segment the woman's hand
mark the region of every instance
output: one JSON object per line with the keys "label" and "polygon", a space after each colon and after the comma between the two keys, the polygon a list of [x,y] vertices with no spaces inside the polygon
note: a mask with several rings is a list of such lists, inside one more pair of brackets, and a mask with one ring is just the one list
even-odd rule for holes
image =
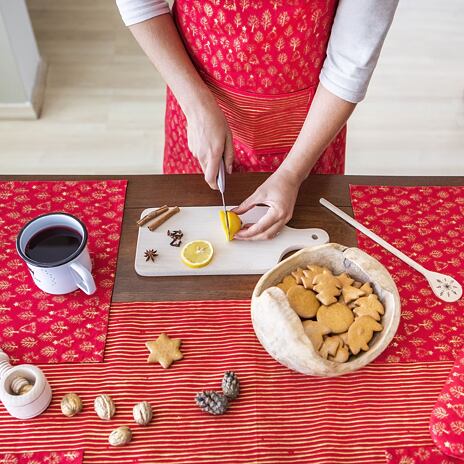
{"label": "woman's hand", "polygon": [[294,173],[283,168],[279,168],[249,197],[243,203],[233,210],[236,214],[242,214],[259,204],[264,204],[269,206],[269,210],[256,224],[244,228],[234,236],[235,239],[244,240],[259,240],[270,239],[276,236],[284,226],[292,217],[295,203],[302,180]]}
{"label": "woman's hand", "polygon": [[234,149],[232,139],[232,134],[225,117],[222,111],[212,96],[207,102],[196,107],[193,112],[189,112],[187,118],[187,128],[188,146],[193,155],[198,159],[204,174],[205,180],[212,189],[217,189],[217,178],[220,161],[224,154],[224,158],[226,171],[230,174],[232,171],[232,165],[234,158]]}

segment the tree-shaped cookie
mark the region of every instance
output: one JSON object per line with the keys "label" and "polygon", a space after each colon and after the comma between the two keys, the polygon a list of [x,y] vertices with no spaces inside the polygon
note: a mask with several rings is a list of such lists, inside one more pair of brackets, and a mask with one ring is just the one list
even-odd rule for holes
{"label": "tree-shaped cookie", "polygon": [[360,290],[364,291],[365,296],[366,295],[369,295],[373,293],[373,290],[371,286],[368,282],[365,282],[360,288]]}
{"label": "tree-shaped cookie", "polygon": [[305,288],[309,289],[313,289],[313,281],[315,276],[322,273],[323,272],[325,268],[322,267],[317,265],[308,265],[306,270],[303,271],[304,278],[303,276],[302,281],[302,282]]}
{"label": "tree-shaped cookie", "polygon": [[304,271],[302,268],[298,267],[296,270],[291,273],[291,274],[296,281],[300,286],[302,283],[302,279],[304,276]]}
{"label": "tree-shaped cookie", "polygon": [[380,331],[383,329],[382,325],[369,316],[363,316],[355,319],[355,320],[348,330],[348,344],[351,352],[356,355],[362,350],[367,352],[369,348],[368,344],[372,338],[374,331]]}
{"label": "tree-shaped cookie", "polygon": [[342,286],[342,294],[344,303],[348,304],[362,296],[366,294],[363,290],[354,286],[354,280],[347,273],[343,273],[339,275],[338,274],[337,278],[340,282]]}
{"label": "tree-shaped cookie", "polygon": [[347,287],[352,285],[355,281],[345,272],[341,274],[337,276],[336,276],[342,285],[342,287]]}
{"label": "tree-shaped cookie", "polygon": [[343,299],[346,304],[348,304],[356,300],[364,295],[365,295],[364,291],[353,286],[345,286],[343,287],[342,288],[342,293]]}
{"label": "tree-shaped cookie", "polygon": [[382,304],[378,299],[377,295],[371,293],[370,295],[363,297],[357,299],[354,303],[356,307],[352,310],[358,317],[367,316],[371,317],[377,321],[380,321],[380,315],[384,315],[384,308]]}
{"label": "tree-shaped cookie", "polygon": [[327,306],[337,302],[337,298],[341,292],[342,285],[338,279],[338,278],[333,275],[330,270],[324,268],[323,272],[315,276],[313,280],[313,290],[317,292],[317,297],[322,304]]}

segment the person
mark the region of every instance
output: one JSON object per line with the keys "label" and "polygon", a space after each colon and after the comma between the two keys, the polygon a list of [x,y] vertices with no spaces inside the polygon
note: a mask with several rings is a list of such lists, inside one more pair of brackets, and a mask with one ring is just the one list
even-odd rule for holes
{"label": "person", "polygon": [[399,0],[176,0],[171,11],[165,0],[116,0],[123,20],[168,85],[165,121],[166,138],[163,168],[165,173],[203,173],[206,181],[213,189],[217,188],[216,180],[220,161],[223,156],[227,171],[266,171],[274,173],[233,211],[241,215],[257,204],[269,205],[268,212],[255,224],[239,232],[234,238],[246,240],[260,240],[274,237],[291,218],[300,186],[309,173],[330,174],[344,174],[346,123],[357,103],[363,100]]}

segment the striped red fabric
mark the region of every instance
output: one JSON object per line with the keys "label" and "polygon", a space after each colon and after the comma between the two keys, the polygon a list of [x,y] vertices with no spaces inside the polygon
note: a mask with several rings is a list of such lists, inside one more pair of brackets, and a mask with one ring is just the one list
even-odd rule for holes
{"label": "striped red fabric", "polygon": [[256,153],[270,154],[274,152],[280,153],[291,148],[297,137],[303,125],[316,90],[317,85],[287,94],[277,95],[267,95],[249,93],[237,90],[204,75],[203,78],[216,98],[218,103],[225,115],[233,134],[247,150],[252,150]]}
{"label": "striped red fabric", "polygon": [[[54,398],[46,414],[29,421],[19,421],[12,418],[0,407],[0,452],[37,451],[84,448],[84,463],[252,463],[385,464],[385,448],[432,445],[428,425],[431,410],[452,366],[452,362],[394,364],[372,364],[357,373],[334,379],[308,377],[290,371],[271,359],[256,339],[251,325],[249,301],[186,302],[112,304],[104,363],[95,364],[66,364],[42,366],[52,386]],[[234,370],[241,380],[242,392],[225,416],[208,416],[194,405],[194,394],[203,389],[218,389],[225,370]],[[161,332],[183,339],[184,359],[165,370],[158,365],[148,364],[145,342],[158,336]],[[109,393],[115,400],[117,411],[112,421],[101,421],[93,411],[93,399],[100,393]],[[84,411],[78,417],[68,418],[60,414],[59,404],[61,397],[68,392],[78,393],[84,401]],[[106,441],[111,429],[128,424],[134,432],[134,441],[124,448],[111,448]],[[142,427],[133,422],[131,412],[133,404],[145,400],[154,407],[154,420],[150,426]]]}

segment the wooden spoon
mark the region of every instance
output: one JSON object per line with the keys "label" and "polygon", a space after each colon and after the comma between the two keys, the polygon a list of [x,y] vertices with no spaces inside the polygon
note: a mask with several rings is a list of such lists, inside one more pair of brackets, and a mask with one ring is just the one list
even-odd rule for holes
{"label": "wooden spoon", "polygon": [[453,277],[428,270],[377,235],[373,232],[325,199],[321,197],[320,203],[335,214],[364,234],[394,255],[423,275],[427,280],[435,295],[442,300],[446,302],[455,302],[461,298],[463,291],[462,287]]}

